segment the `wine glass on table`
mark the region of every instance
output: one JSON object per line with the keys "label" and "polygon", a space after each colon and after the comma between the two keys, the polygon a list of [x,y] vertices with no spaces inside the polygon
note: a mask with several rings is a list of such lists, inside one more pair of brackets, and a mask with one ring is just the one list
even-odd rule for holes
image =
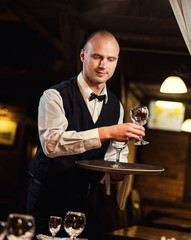
{"label": "wine glass on table", "polygon": [[34,237],[35,231],[35,221],[33,216],[29,215],[13,213],[10,213],[7,219],[7,234],[6,236],[8,240],[18,240],[22,239],[26,240],[30,240]]}
{"label": "wine glass on table", "polygon": [[86,218],[85,214],[81,212],[67,211],[64,218],[64,228],[66,232],[67,232],[70,237],[71,240],[75,240],[77,236],[81,234],[83,231],[86,225]]}
{"label": "wine glass on table", "polygon": [[[138,125],[141,125],[142,126],[146,124],[148,120],[149,116],[149,111],[147,107],[145,106],[141,106],[139,107],[135,107],[130,109],[130,115],[132,122]],[[138,141],[134,143],[134,144],[138,146],[141,145],[145,145],[149,144],[149,142],[144,140],[142,136],[140,136]]]}
{"label": "wine glass on table", "polygon": [[122,150],[126,147],[127,143],[128,142],[123,142],[112,140],[112,142],[111,142],[113,147],[115,148],[116,152],[116,159],[115,163],[110,167],[115,168],[125,168],[121,165],[123,164],[120,164],[120,154]]}
{"label": "wine glass on table", "polygon": [[50,216],[49,221],[49,231],[50,231],[52,235],[52,239],[54,239],[54,238],[59,231],[61,227],[62,223],[62,218],[57,216]]}
{"label": "wine glass on table", "polygon": [[4,239],[6,235],[6,231],[7,223],[6,221],[0,221],[0,240],[3,240]]}

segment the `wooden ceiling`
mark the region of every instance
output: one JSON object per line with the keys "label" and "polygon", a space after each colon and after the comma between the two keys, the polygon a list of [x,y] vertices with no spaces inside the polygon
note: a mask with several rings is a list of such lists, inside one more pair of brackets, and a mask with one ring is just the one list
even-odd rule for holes
{"label": "wooden ceiling", "polygon": [[13,1],[4,0],[1,7],[1,11],[0,20],[5,21],[16,21],[24,22],[29,25],[33,29],[37,31],[61,51],[63,51],[63,46],[62,44],[64,36],[62,27],[67,23],[69,28],[72,27],[87,32],[96,29],[107,29],[113,32],[121,43],[121,48],[125,50],[131,49],[159,52],[173,52],[179,54],[188,54],[184,41],[182,37],[168,0],[98,0],[83,0],[79,1],[65,0],[42,0],[44,1],[34,0],[27,1],[23,0],[11,0]]}
{"label": "wooden ceiling", "polygon": [[[3,0],[0,4],[0,24],[2,32],[2,36],[0,41],[2,56],[0,60],[0,77],[9,80],[4,82],[5,85],[13,84],[15,87],[18,86],[26,85],[26,75],[42,88],[46,88],[54,82],[53,75],[59,78],[67,77],[77,73],[80,69],[79,54],[80,47],[84,37],[90,32],[99,29],[107,29],[114,33],[120,44],[121,48],[121,53],[119,65],[120,71],[124,76],[127,83],[133,82],[139,84],[140,90],[142,85],[144,86],[144,91],[149,97],[153,97],[163,80],[169,75],[178,72],[187,77],[184,79],[189,88],[191,85],[190,80],[191,64],[191,59],[168,0],[72,0]],[[17,75],[17,81],[11,80]],[[34,74],[38,71],[38,77]]]}

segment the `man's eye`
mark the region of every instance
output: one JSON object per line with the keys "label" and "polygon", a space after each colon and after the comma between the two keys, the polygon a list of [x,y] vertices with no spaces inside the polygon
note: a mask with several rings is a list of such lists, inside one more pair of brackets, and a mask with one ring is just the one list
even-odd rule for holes
{"label": "man's eye", "polygon": [[115,58],[112,57],[108,59],[110,62],[115,61]]}
{"label": "man's eye", "polygon": [[93,55],[93,58],[95,59],[99,59],[102,58],[98,55]]}

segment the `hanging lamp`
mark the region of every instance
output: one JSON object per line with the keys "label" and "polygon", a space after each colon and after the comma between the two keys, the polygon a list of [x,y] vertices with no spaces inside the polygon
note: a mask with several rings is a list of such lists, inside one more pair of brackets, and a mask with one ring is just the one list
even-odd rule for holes
{"label": "hanging lamp", "polygon": [[165,79],[161,86],[160,91],[160,92],[165,93],[175,93],[173,94],[185,93],[187,92],[187,88],[184,82],[180,77],[174,76],[169,76],[169,77]]}
{"label": "hanging lamp", "polygon": [[191,119],[187,119],[182,123],[181,127],[181,131],[187,132],[191,132]]}

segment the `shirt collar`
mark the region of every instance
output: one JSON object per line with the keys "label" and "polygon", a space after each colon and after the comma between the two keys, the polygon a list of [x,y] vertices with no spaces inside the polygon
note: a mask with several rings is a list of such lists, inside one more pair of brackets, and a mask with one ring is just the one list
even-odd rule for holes
{"label": "shirt collar", "polygon": [[[81,71],[77,78],[77,82],[81,93],[85,101],[88,99],[89,99],[90,96],[93,91],[91,89],[84,79]],[[104,94],[106,95],[105,102],[106,104],[108,100],[107,89],[106,84],[103,90],[102,89],[101,95]]]}

